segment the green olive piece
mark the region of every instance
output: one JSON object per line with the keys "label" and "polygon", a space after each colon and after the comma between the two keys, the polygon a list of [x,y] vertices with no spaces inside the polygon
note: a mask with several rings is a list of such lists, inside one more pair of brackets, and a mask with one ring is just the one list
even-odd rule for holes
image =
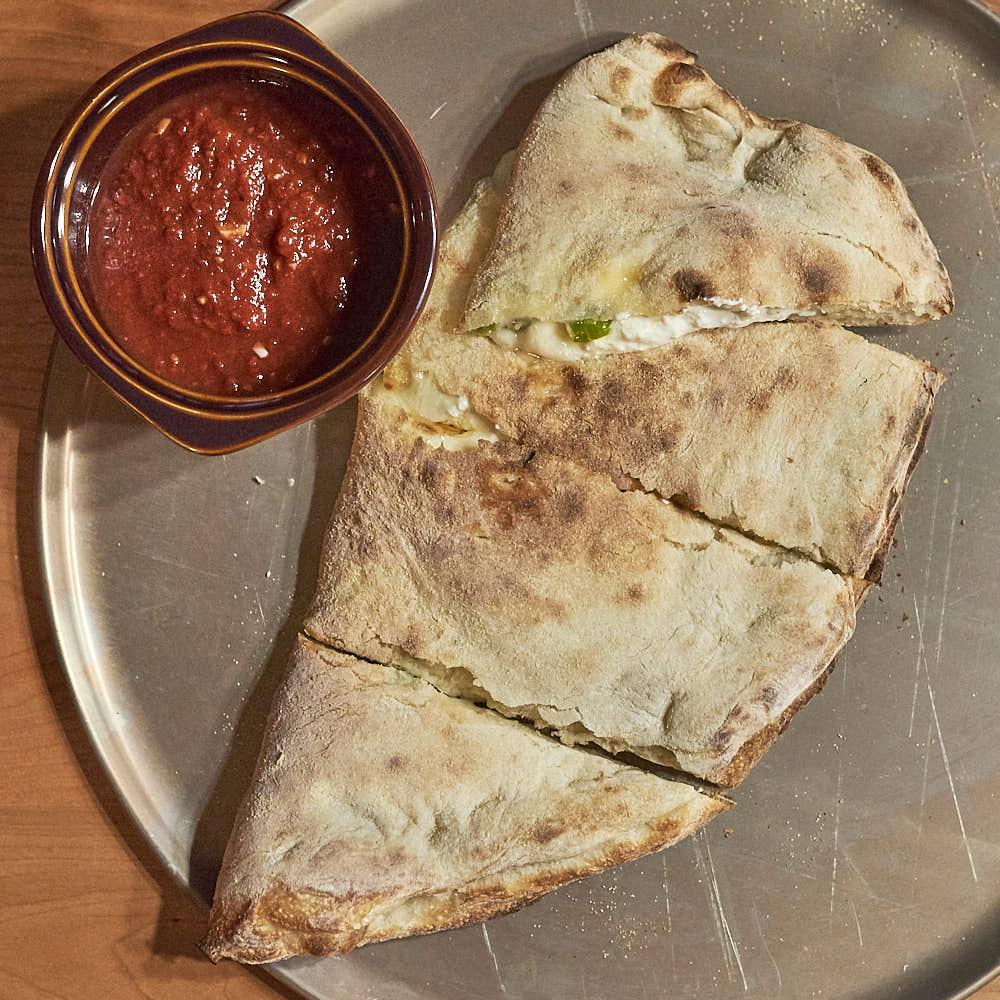
{"label": "green olive piece", "polygon": [[575,342],[585,343],[599,339],[609,334],[612,322],[609,320],[581,319],[572,321],[568,325],[570,338]]}

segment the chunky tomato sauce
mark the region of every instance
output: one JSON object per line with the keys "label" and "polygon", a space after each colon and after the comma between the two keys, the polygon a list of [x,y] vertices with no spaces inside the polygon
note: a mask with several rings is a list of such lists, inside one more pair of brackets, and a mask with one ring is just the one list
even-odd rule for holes
{"label": "chunky tomato sauce", "polygon": [[114,340],[138,363],[180,387],[216,395],[240,396],[273,393],[308,380],[350,352],[383,312],[399,272],[403,242],[400,200],[388,170],[368,136],[348,114],[311,103],[308,95],[261,83],[232,83],[198,91],[161,108],[132,131],[105,170],[90,217],[90,280],[97,309]]}

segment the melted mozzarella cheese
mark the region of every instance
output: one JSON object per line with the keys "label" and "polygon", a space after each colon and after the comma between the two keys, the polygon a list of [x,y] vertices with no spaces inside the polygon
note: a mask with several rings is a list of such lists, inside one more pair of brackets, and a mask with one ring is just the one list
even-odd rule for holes
{"label": "melted mozzarella cheese", "polygon": [[389,398],[422,425],[422,438],[431,447],[454,451],[475,449],[480,441],[498,441],[499,437],[496,426],[470,409],[467,397],[443,393],[426,373],[418,371],[413,373],[408,384],[393,383],[390,387],[384,377],[374,383],[374,392]]}
{"label": "melted mozzarella cheese", "polygon": [[588,342],[576,342],[571,338],[568,323],[533,319],[516,326],[497,326],[486,334],[500,346],[555,360],[569,361],[648,349],[663,346],[689,333],[723,327],[740,327],[759,322],[781,322],[793,316],[803,318],[816,315],[816,310],[788,309],[764,306],[749,306],[741,301],[715,298],[689,305],[679,313],[660,317],[644,317],[621,313],[613,320],[607,335]]}

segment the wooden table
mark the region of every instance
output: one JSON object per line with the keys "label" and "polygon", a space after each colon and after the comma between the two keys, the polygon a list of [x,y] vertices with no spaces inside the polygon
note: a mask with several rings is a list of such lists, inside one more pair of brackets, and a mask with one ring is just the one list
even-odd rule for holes
{"label": "wooden table", "polygon": [[[5,0],[0,28],[0,176],[4,182],[0,226],[0,321],[5,362],[0,375],[0,450],[4,461],[0,510],[4,572],[0,589],[0,633],[7,637],[0,686],[0,770],[0,997],[15,1000],[59,997],[77,1000],[125,998],[272,998],[293,995],[262,974],[227,963],[214,968],[195,947],[206,922],[203,908],[165,873],[115,797],[87,741],[61,673],[44,610],[36,546],[33,494],[36,424],[53,330],[35,289],[27,247],[28,210],[36,171],[50,138],[75,99],[100,74],[138,50],[211,19],[250,7],[246,0],[160,0],[147,4],[118,0]],[[999,981],[977,993],[977,1000],[1000,1000]],[[1000,0],[989,1],[1000,12]]]}

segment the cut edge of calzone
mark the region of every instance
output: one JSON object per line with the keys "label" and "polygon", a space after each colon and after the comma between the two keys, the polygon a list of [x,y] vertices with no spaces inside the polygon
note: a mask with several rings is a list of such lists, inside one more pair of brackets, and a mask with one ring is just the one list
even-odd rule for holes
{"label": "cut edge of calzone", "polygon": [[248,963],[272,962],[298,954],[338,955],[368,943],[451,928],[511,911],[560,886],[676,843],[732,804],[728,800],[599,755],[563,745],[530,728],[443,693],[403,672],[323,648],[300,636],[270,714],[256,769],[226,850],[203,948],[215,962],[225,957]]}
{"label": "cut edge of calzone", "polygon": [[445,399],[455,413],[447,421],[405,411],[391,393],[381,389],[363,395],[348,470],[324,543],[317,592],[303,628],[321,643],[419,675],[449,694],[465,697],[541,727],[568,743],[593,743],[613,753],[628,752],[712,782],[736,785],[788,721],[783,714],[814,688],[855,627],[856,583],[796,553],[750,539],[641,490],[621,490],[608,478],[560,457],[496,437],[477,415]]}

